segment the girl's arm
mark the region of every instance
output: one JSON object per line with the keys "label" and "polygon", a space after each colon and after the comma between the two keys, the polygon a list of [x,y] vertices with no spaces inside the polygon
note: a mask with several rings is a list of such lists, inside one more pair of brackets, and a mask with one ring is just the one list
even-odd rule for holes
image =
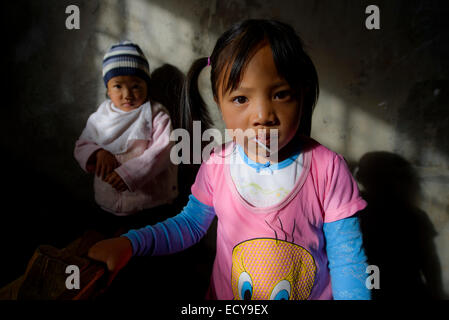
{"label": "girl's arm", "polygon": [[359,216],[355,215],[341,220],[324,224],[323,228],[326,241],[326,248],[329,264],[333,295],[335,300],[371,300],[371,295],[370,291],[366,286],[367,272],[366,274],[367,260],[363,247],[362,234],[360,228]]}
{"label": "girl's arm", "polygon": [[134,191],[138,189],[146,182],[152,179],[168,167],[170,159],[170,151],[173,144],[170,140],[171,126],[170,116],[165,112],[161,110],[156,114],[155,113],[153,120],[152,139],[148,148],[138,157],[129,160],[114,170],[124,180],[130,191]]}
{"label": "girl's arm", "polygon": [[110,284],[117,274],[128,262],[132,256],[147,255],[163,255],[177,252],[187,248],[198,242],[205,235],[207,230],[211,224],[215,214],[213,207],[205,205],[199,201],[191,194],[188,203],[181,213],[174,217],[168,219],[153,226],[148,226],[138,230],[132,230],[118,238],[106,239],[97,243],[89,249],[88,256],[91,258],[105,263],[110,271],[108,282]]}
{"label": "girl's arm", "polygon": [[132,245],[133,256],[152,255],[164,255],[178,252],[187,248],[197,243],[205,235],[215,216],[215,212],[213,207],[203,204],[192,195],[189,195],[189,201],[180,214],[168,219],[153,226],[149,226],[136,230],[132,230],[121,236],[128,238]]}

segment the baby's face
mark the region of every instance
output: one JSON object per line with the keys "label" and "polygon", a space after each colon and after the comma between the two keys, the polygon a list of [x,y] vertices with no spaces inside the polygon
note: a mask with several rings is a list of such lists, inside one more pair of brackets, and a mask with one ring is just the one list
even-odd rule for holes
{"label": "baby's face", "polygon": [[108,95],[115,106],[123,111],[128,112],[138,108],[146,102],[148,93],[147,83],[139,77],[133,76],[118,76],[112,78],[108,81],[107,88]]}

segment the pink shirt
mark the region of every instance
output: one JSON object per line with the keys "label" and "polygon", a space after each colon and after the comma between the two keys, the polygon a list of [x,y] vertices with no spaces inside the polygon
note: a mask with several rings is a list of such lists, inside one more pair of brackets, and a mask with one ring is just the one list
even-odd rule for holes
{"label": "pink shirt", "polygon": [[232,144],[218,154],[212,154],[211,158],[201,166],[191,192],[198,200],[207,205],[213,206],[218,219],[216,258],[214,264],[209,295],[210,299],[242,299],[246,288],[251,287],[252,299],[272,299],[288,292],[290,299],[333,299],[323,231],[323,223],[333,222],[351,216],[366,206],[366,202],[360,197],[357,185],[350,172],[342,156],[328,149],[312,139],[304,137],[301,150],[304,157],[304,169],[292,191],[278,205],[262,208],[253,207],[240,196],[232,180],[228,164],[219,164],[225,155],[231,153]]}

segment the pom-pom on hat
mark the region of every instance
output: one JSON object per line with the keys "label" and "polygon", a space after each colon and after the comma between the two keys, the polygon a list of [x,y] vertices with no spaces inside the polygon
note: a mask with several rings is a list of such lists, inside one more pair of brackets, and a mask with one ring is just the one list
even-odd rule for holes
{"label": "pom-pom on hat", "polygon": [[148,61],[139,46],[129,41],[125,41],[112,45],[103,58],[103,77],[106,88],[109,80],[114,77],[119,76],[124,76],[128,75],[133,76],[137,76],[143,79],[148,83],[150,79],[150,70]]}

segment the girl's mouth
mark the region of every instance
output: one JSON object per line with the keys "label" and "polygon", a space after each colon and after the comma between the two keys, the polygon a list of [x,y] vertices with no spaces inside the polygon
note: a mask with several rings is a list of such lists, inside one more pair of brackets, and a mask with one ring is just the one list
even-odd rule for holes
{"label": "girl's mouth", "polygon": [[270,136],[269,136],[261,135],[263,136],[258,136],[254,138],[256,142],[261,143],[265,145],[269,145],[270,143]]}
{"label": "girl's mouth", "polygon": [[272,133],[264,132],[262,133],[260,133],[256,136],[254,138],[257,142],[262,143],[268,146],[269,145],[270,145],[271,140],[277,139],[278,137],[277,131],[276,133]]}
{"label": "girl's mouth", "polygon": [[[277,129],[272,129],[268,130],[264,129],[259,130],[254,136],[248,137],[248,147],[252,149],[252,148],[256,148],[252,152],[253,154],[257,153],[257,150],[256,146],[257,146],[262,149],[269,153],[274,152],[271,147],[277,148],[278,131]],[[249,143],[252,142],[254,143]]]}

